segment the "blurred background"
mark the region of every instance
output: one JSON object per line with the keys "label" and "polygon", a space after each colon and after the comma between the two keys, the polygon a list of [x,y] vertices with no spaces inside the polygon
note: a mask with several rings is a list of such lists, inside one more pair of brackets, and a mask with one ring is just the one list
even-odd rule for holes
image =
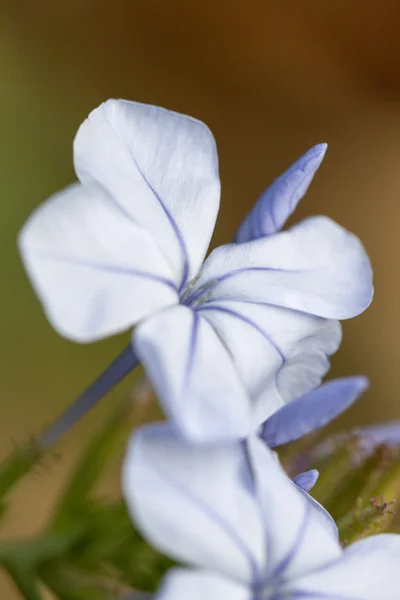
{"label": "blurred background", "polygon": [[[399,267],[400,177],[400,14],[397,0],[336,0],[329,2],[285,0],[204,0],[200,2],[139,0],[2,0],[0,11],[0,171],[1,175],[0,260],[2,283],[0,322],[1,456],[39,431],[89,383],[126,342],[127,335],[83,347],[57,337],[48,324],[22,270],[16,250],[16,234],[29,213],[51,193],[73,181],[72,141],[79,124],[93,108],[109,97],[121,97],[159,105],[197,117],[210,125],[218,143],[223,191],[221,210],[213,244],[229,241],[244,214],[267,185],[309,147],[319,142],[329,142],[328,154],[308,194],[296,214],[296,220],[315,213],[328,215],[361,237],[371,257],[375,273],[376,297],[372,306],[363,316],[344,324],[344,342],[333,362],[332,376],[362,373],[371,377],[371,389],[338,425],[347,425],[400,417],[397,374],[400,357],[400,284]],[[17,494],[6,535],[32,533],[44,522],[59,484],[79,448],[104,417],[114,401],[111,397],[64,441],[60,461],[49,470],[30,479]],[[1,581],[1,598],[17,598],[5,582]],[[114,393],[114,399],[129,394],[129,381]],[[116,489],[117,477],[110,479],[109,489]]]}

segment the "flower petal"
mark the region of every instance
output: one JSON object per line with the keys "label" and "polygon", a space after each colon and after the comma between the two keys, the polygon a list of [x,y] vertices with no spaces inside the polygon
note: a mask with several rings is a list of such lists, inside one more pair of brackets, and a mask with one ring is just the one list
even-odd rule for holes
{"label": "flower petal", "polygon": [[368,386],[368,380],[364,377],[347,377],[330,381],[309,392],[286,405],[276,412],[264,423],[261,436],[270,447],[276,447],[298,439],[325,425],[348,408]]}
{"label": "flower petal", "polygon": [[166,411],[183,435],[195,442],[220,441],[245,437],[252,428],[250,400],[240,380],[232,360],[223,343],[209,323],[195,312],[184,306],[179,306],[158,313],[139,325],[134,332],[133,341],[134,351],[141,361]]}
{"label": "flower petal", "polygon": [[264,551],[261,515],[254,498],[252,482],[243,445],[194,446],[177,436],[170,425],[163,424],[142,427],[131,439],[123,468],[123,490],[132,518],[148,540],[162,552],[186,563],[214,570],[237,581],[249,582],[255,578],[264,560]]}
{"label": "flower petal", "polygon": [[312,469],[305,472],[301,473],[293,478],[292,480],[296,485],[296,486],[300,488],[306,492],[309,492],[315,485],[319,477],[319,473],[316,469]]}
{"label": "flower petal", "polygon": [[152,235],[163,254],[167,257],[175,271],[175,280],[183,288],[189,279],[196,275],[206,253],[213,230],[219,206],[220,188],[217,153],[214,138],[205,124],[192,118],[158,107],[121,100],[109,100],[93,111],[79,129],[74,144],[74,159],[76,172],[81,182],[98,181],[112,193],[122,210]]}
{"label": "flower petal", "polygon": [[268,417],[287,403],[318,385],[329,368],[328,356],[337,350],[341,339],[341,327],[338,321],[331,321],[303,313],[268,305],[224,300],[205,303],[197,308],[198,313],[209,321],[231,354],[237,370],[252,400],[253,423],[256,427],[265,421]]}
{"label": "flower petal", "polygon": [[210,572],[204,571],[192,571],[181,569],[171,569],[162,582],[161,586],[156,595],[156,600],[245,600],[252,600],[253,597],[249,587],[243,586],[228,579],[223,578]]}
{"label": "flower petal", "polygon": [[399,600],[400,572],[399,568],[400,556],[400,535],[392,534],[381,534],[364,539],[352,545],[345,551],[342,559],[319,571],[305,575],[295,582],[294,591],[302,594],[301,598],[336,600]]}
{"label": "flower petal", "polygon": [[214,300],[239,300],[255,303],[266,303],[296,310],[331,319],[346,319],[361,313],[370,303],[373,295],[371,267],[366,252],[357,238],[326,217],[312,217],[301,222],[287,231],[246,243],[222,246],[213,251],[205,263],[200,277],[193,289],[187,302],[201,302],[202,296]]}
{"label": "flower petal", "polygon": [[329,514],[314,500],[299,488],[287,477],[269,449],[259,438],[249,438],[248,446],[250,462],[256,483],[256,490],[264,513],[268,568],[265,577],[266,584],[273,578],[291,579],[300,575],[306,571],[324,566],[342,555],[336,529]]}
{"label": "flower petal", "polygon": [[235,238],[236,244],[250,241],[273,234],[280,230],[305,194],[312,180],[324,157],[327,148],[327,144],[318,144],[312,148],[300,158],[285,172],[272,183],[258,200],[239,228]]}
{"label": "flower petal", "polygon": [[85,185],[75,184],[56,194],[34,212],[23,227],[19,237],[19,247],[25,267],[50,321],[57,331],[66,337],[79,342],[93,341],[124,330],[142,318],[164,306],[175,304],[178,300],[177,291],[172,281],[173,273],[149,234],[124,215],[106,190],[96,183]]}

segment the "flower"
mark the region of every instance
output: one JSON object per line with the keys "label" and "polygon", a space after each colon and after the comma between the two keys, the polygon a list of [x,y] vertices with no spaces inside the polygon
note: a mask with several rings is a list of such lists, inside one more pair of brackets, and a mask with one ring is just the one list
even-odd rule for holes
{"label": "flower", "polygon": [[400,557],[400,536],[394,534],[376,535],[355,543],[343,551],[338,539],[337,529],[328,513],[318,503],[292,483],[266,445],[258,438],[249,438],[248,443],[222,444],[210,447],[191,445],[176,436],[168,425],[151,425],[140,430],[132,437],[123,471],[123,490],[133,520],[151,543],[165,553],[195,569],[174,568],[166,575],[157,595],[157,600],[222,600],[284,600],[397,600],[400,581],[398,565]]}
{"label": "flower", "polygon": [[[283,405],[319,384],[329,365],[328,356],[337,350],[341,337],[340,319],[353,317],[366,309],[372,298],[371,267],[359,240],[326,217],[312,217],[282,233],[277,233],[307,188],[325,153],[326,145],[315,146],[264,193],[237,233],[236,242],[216,248],[203,264],[219,207],[220,187],[216,146],[210,130],[200,121],[161,108],[112,99],[93,111],[78,131],[74,144],[74,164],[79,181],[53,196],[33,213],[21,231],[19,245],[25,267],[51,323],[61,335],[78,342],[94,341],[136,326],[132,339],[133,355],[142,363],[166,411],[184,435],[198,441],[244,437]],[[119,371],[111,383],[135,365],[135,359],[124,355],[124,365]],[[90,402],[99,397],[108,386],[103,383],[92,394]]]}

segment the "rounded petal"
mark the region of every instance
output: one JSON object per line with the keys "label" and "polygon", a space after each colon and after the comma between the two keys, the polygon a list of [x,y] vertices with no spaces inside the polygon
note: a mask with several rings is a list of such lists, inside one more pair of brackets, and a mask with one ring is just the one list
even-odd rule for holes
{"label": "rounded petal", "polygon": [[156,596],[156,600],[252,600],[253,596],[249,588],[241,585],[228,579],[223,578],[210,572],[202,571],[192,571],[181,569],[171,569],[166,575]]}
{"label": "rounded petal", "polygon": [[240,380],[232,360],[223,343],[209,323],[195,312],[185,306],[178,306],[158,313],[138,326],[133,334],[133,344],[135,353],[139,358],[165,410],[184,436],[196,442],[232,440],[247,436],[252,427],[250,400]]}
{"label": "rounded petal", "polygon": [[267,305],[224,300],[216,302],[211,301],[198,307],[198,313],[208,320],[228,349],[238,372],[252,400],[253,423],[256,427],[265,421],[268,417],[287,403],[318,385],[330,366],[328,357],[337,350],[341,340],[341,327],[338,321],[333,321],[298,312]]}
{"label": "rounded petal", "polygon": [[175,280],[183,288],[189,279],[196,275],[206,253],[214,226],[219,206],[220,188],[217,153],[214,139],[209,129],[200,121],[159,107],[121,100],[109,100],[93,111],[79,129],[74,144],[74,159],[76,172],[81,182],[98,181],[109,190],[122,209],[141,226],[151,234],[155,242],[174,268]]}
{"label": "rounded petal", "polygon": [[296,399],[276,412],[264,423],[261,436],[270,447],[276,447],[298,439],[325,425],[335,418],[353,404],[360,395],[368,386],[368,380],[364,377],[347,377],[330,381],[312,390]]}
{"label": "rounded petal", "polygon": [[265,533],[267,540],[267,555],[268,567],[265,579],[266,583],[273,578],[280,578],[284,580],[292,580],[305,572],[325,565],[340,557],[342,553],[337,534],[337,530],[329,514],[314,500],[294,484],[286,475],[268,447],[260,439],[253,437],[248,441],[249,458],[255,480],[256,490],[263,510]]}
{"label": "rounded petal", "polygon": [[95,182],[87,185],[75,184],[56,194],[34,212],[25,224],[19,236],[19,247],[25,267],[50,321],[61,335],[78,342],[94,341],[126,329],[154,311],[177,302],[178,294],[172,280],[173,274],[168,264],[147,232],[126,216],[105,189]]}
{"label": "rounded petal", "polygon": [[345,551],[342,559],[319,571],[305,575],[295,582],[293,591],[303,594],[300,596],[306,600],[319,598],[353,600],[398,600],[400,584],[400,535],[392,534],[383,534],[369,537],[352,545]]}
{"label": "rounded petal", "polygon": [[305,194],[326,153],[327,144],[318,144],[312,148],[300,158],[285,172],[272,183],[258,200],[239,228],[235,238],[236,244],[250,241],[273,234],[280,230]]}
{"label": "rounded petal", "polygon": [[188,301],[201,301],[201,294],[212,300],[239,300],[256,303],[267,303],[331,319],[344,319],[353,317],[364,311],[371,302],[373,293],[371,267],[366,253],[359,239],[326,217],[312,217],[301,222],[287,231],[246,243],[222,246],[213,251],[205,263],[200,277],[193,289]]}
{"label": "rounded petal", "polygon": [[243,445],[194,446],[178,437],[171,426],[164,424],[158,424],[143,427],[133,436],[129,445],[123,469],[123,490],[132,518],[148,540],[162,552],[183,562],[204,568],[208,568],[239,581],[248,582],[259,572],[264,559],[264,548],[261,516],[254,498],[251,478]]}

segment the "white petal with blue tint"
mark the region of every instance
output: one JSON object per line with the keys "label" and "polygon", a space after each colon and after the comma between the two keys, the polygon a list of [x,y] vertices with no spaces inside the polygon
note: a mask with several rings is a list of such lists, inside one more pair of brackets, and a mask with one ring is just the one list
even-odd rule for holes
{"label": "white petal with blue tint", "polygon": [[196,274],[202,262],[209,244],[219,206],[220,189],[217,153],[214,138],[206,125],[192,118],[158,107],[120,100],[109,100],[93,111],[79,129],[74,144],[74,161],[77,174],[82,182],[97,181],[104,185],[114,196],[122,209],[153,236],[154,240],[174,269],[175,281],[182,285]]}
{"label": "white petal with blue tint", "polygon": [[307,153],[300,158],[285,172],[272,183],[257,201],[253,208],[244,220],[236,234],[235,241],[241,243],[249,241],[274,234],[282,228],[289,217],[294,211],[298,203],[305,194],[315,174],[323,159],[327,148],[327,144],[319,144],[310,149]]}
{"label": "white petal with blue tint", "polygon": [[314,573],[305,574],[290,587],[300,594],[304,600],[321,598],[344,600],[398,600],[400,585],[400,535],[390,534],[383,534],[373,536],[355,543],[345,551],[341,560],[335,562],[330,566]]}
{"label": "white petal with blue tint", "polygon": [[337,532],[328,513],[305,493],[300,490],[284,473],[272,453],[262,441],[252,437],[249,441],[249,458],[256,484],[256,491],[263,510],[267,543],[268,568],[265,574],[265,582],[279,576],[287,580],[298,576],[305,572],[325,565],[341,556],[341,549],[337,536]]}
{"label": "white petal with blue tint", "polygon": [[[299,339],[297,344],[293,344],[293,348],[283,369],[277,373],[277,382],[280,392],[286,403],[318,386],[330,367],[329,357],[338,349],[342,336],[341,324],[335,320],[328,320],[305,314],[314,322],[314,328],[310,327],[309,336],[305,333],[303,337]],[[298,312],[297,317],[300,321]]]}
{"label": "white petal with blue tint", "polygon": [[184,306],[179,306],[157,313],[137,327],[133,335],[133,347],[158,395],[165,410],[182,433],[190,439],[200,442],[231,440],[245,437],[251,429],[252,423],[250,401],[227,349],[211,325],[194,311]]}
{"label": "white petal with blue tint", "polygon": [[341,327],[338,322],[268,305],[225,300],[216,302],[212,301],[198,306],[198,313],[209,321],[229,350],[237,370],[252,399],[253,422],[255,427],[266,420],[270,415],[295,398],[318,385],[329,368],[329,356],[338,349],[341,339]]}
{"label": "white petal with blue tint", "polygon": [[333,319],[346,319],[361,313],[371,302],[373,292],[371,267],[365,250],[356,237],[326,217],[312,217],[284,232],[243,244],[222,246],[213,251],[205,263],[191,296],[199,301],[201,293],[213,300],[237,300],[266,303]]}
{"label": "white petal with blue tint", "polygon": [[281,340],[274,337],[275,331],[270,332],[271,319],[276,319],[277,316],[273,308],[247,304],[242,302],[225,301],[217,303],[210,302],[198,307],[198,315],[207,320],[223,341],[248,392],[253,398],[263,391],[272,377],[274,381],[276,371],[280,369],[286,358],[284,353],[287,348],[281,348]]}
{"label": "white petal with blue tint", "polygon": [[349,407],[368,386],[368,380],[364,377],[348,377],[327,382],[319,387],[296,399],[273,414],[263,426],[261,437],[271,447],[282,445],[295,440],[325,425]]}
{"label": "white petal with blue tint", "polygon": [[253,596],[249,587],[244,586],[232,581],[231,579],[226,579],[211,572],[203,571],[192,571],[181,569],[171,569],[162,582],[161,586],[156,595],[156,600],[253,600]]}
{"label": "white petal with blue tint", "polygon": [[339,533],[338,528],[333,518],[322,505],[309,494],[305,489],[298,485],[294,482],[296,486],[299,493],[302,494],[308,504],[311,504],[311,511],[313,516],[313,520],[317,522],[321,528],[322,527],[326,535],[330,535],[329,536],[331,540],[336,540],[339,544]]}
{"label": "white petal with blue tint", "polygon": [[241,444],[212,446],[196,446],[186,443],[164,424],[143,427],[133,437],[130,443],[123,468],[123,489],[132,517],[143,533],[159,550],[181,561],[197,566],[214,570],[234,580],[249,583],[259,574],[265,558],[261,515],[253,494],[253,487],[245,453]]}
{"label": "white petal with blue tint", "polygon": [[84,186],[75,184],[56,194],[34,212],[23,227],[19,237],[19,246],[26,269],[51,323],[61,335],[78,342],[90,342],[120,332],[158,309],[178,302],[178,295],[173,280],[173,271],[148,233],[123,213],[113,197],[96,182]]}

